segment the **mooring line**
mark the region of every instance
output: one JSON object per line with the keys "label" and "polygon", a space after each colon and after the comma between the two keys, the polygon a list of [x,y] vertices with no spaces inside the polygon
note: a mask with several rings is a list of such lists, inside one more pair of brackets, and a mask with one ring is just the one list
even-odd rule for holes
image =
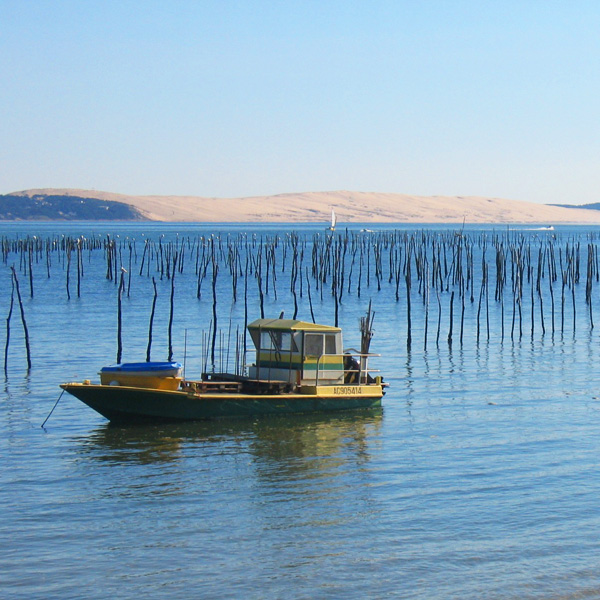
{"label": "mooring line", "polygon": [[44,426],[52,414],[58,403],[62,397],[63,393],[64,395],[64,390],[62,390],[56,402],[48,415],[42,424],[41,427],[44,428]]}

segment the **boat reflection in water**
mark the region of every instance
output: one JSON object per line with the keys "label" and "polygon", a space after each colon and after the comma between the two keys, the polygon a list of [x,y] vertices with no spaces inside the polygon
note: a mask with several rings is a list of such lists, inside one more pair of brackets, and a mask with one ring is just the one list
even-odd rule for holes
{"label": "boat reflection in water", "polygon": [[313,414],[296,415],[287,417],[269,416],[251,421],[237,419],[231,420],[160,423],[142,424],[128,427],[107,423],[91,434],[76,440],[80,443],[78,452],[101,462],[120,464],[127,463],[138,463],[142,465],[154,465],[164,463],[175,463],[200,454],[204,455],[215,450],[225,455],[231,451],[239,455],[248,455],[262,462],[272,462],[279,463],[288,459],[302,459],[327,456],[335,456],[350,449],[358,457],[368,457],[369,438],[378,435],[382,423],[383,409],[379,408],[335,415]]}

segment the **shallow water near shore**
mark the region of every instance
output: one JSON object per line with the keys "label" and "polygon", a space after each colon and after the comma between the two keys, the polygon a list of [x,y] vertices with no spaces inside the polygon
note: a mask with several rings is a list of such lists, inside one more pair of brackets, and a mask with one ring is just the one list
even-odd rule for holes
{"label": "shallow water near shore", "polygon": [[[436,341],[437,318],[432,301],[427,345],[419,295],[413,289],[412,344],[406,347],[406,298],[397,301],[389,281],[378,291],[373,278],[360,295],[346,293],[339,311],[347,347],[359,345],[358,321],[372,299],[375,315],[372,351],[382,354],[376,365],[390,384],[381,410],[335,414],[116,427],[70,396],[63,396],[43,430],[41,426],[60,394],[59,382],[95,377],[101,366],[114,362],[116,343],[116,287],[104,277],[105,263],[101,251],[87,255],[81,297],[65,297],[65,267],[54,261],[49,279],[42,264],[34,266],[34,297],[29,298],[25,275],[18,272],[32,346],[32,370],[27,374],[18,314],[12,316],[10,356],[0,401],[0,548],[0,592],[3,598],[233,598],[595,598],[600,596],[598,561],[600,522],[600,392],[599,388],[600,330],[591,325],[579,284],[576,316],[568,312],[562,329],[557,307],[554,331],[547,311],[543,331],[536,303],[533,332],[526,319],[523,336],[510,335],[510,303],[506,300],[504,336],[501,332],[499,306],[490,298],[490,333],[475,334],[477,300],[465,308],[465,336],[461,344],[456,320],[452,345],[447,343],[449,297],[443,296],[442,333]],[[207,330],[213,305],[208,282],[199,301],[192,268],[176,276],[175,358],[185,359],[189,377],[202,371],[202,331]],[[101,235],[144,237],[209,235],[216,229],[186,225],[25,224],[0,227],[0,236]],[[144,360],[152,283],[136,277],[124,305],[124,360]],[[232,303],[230,284],[221,272],[218,294],[223,336],[243,322],[243,302]],[[160,281],[153,357],[165,359],[169,283]],[[278,298],[272,289],[266,301],[269,317],[294,310],[284,274],[278,271]],[[332,300],[312,289],[314,309],[319,322],[333,322]],[[222,225],[221,231],[273,236],[288,227]],[[7,314],[11,289],[9,266],[20,262],[15,256],[3,266],[0,314]],[[557,229],[561,244],[590,239],[588,226]],[[260,315],[253,277],[248,309],[251,320]],[[310,320],[305,289],[298,318]],[[288,226],[312,236],[316,226]],[[594,282],[593,307],[600,307],[598,284]]]}

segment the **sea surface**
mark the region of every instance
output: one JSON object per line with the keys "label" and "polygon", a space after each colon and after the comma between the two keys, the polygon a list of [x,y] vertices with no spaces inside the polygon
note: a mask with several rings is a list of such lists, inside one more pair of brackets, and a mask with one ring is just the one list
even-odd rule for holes
{"label": "sea surface", "polygon": [[[354,225],[346,230],[343,223],[334,236],[358,239],[374,253],[365,257],[358,296],[358,263],[351,269],[348,249],[339,314],[347,347],[360,345],[358,324],[371,302],[375,315],[371,350],[382,355],[375,365],[390,385],[381,410],[318,415],[116,427],[59,388],[60,382],[96,378],[100,367],[116,362],[118,278],[109,279],[104,249],[82,250],[79,296],[75,266],[61,250],[34,255],[6,249],[0,269],[0,347],[6,348],[8,322],[10,337],[0,399],[0,597],[4,599],[264,598],[555,599],[600,598],[600,285],[593,270],[589,304],[586,300],[586,267],[595,264],[600,228],[580,227],[463,228]],[[311,248],[329,235],[317,225],[29,223],[0,225],[3,240],[78,238],[119,241],[118,275],[126,269],[122,308],[123,361],[145,360],[155,276],[158,292],[151,358],[167,359],[170,294],[174,289],[173,352],[191,378],[206,369],[213,314],[218,314],[217,370],[232,366],[234,352],[227,352],[247,321],[261,316],[256,272],[238,279],[234,303],[231,273],[226,266],[229,239],[245,249],[236,272],[245,271],[245,256],[268,246],[275,257],[262,303],[266,316],[293,315],[290,233],[305,244],[302,296],[297,282],[298,319],[311,320],[309,297],[317,322],[333,323],[335,312],[331,276],[318,287],[312,275]],[[389,241],[396,231],[398,240],[446,239],[447,264],[456,259],[458,237],[472,246],[473,279],[462,314],[461,287],[444,274],[445,288],[420,291],[414,261],[410,291],[402,270],[398,298],[390,253],[409,248]],[[530,248],[519,318],[514,315],[510,259],[503,303],[495,299],[496,257],[492,242],[501,237],[508,246]],[[187,250],[173,281],[161,273],[157,258],[140,270],[146,240]],[[550,293],[549,247],[567,266],[567,251],[579,247],[581,278],[572,286],[559,274]],[[219,271],[209,266],[198,297],[198,241],[222,240]],[[30,342],[32,367],[28,371],[21,315],[16,297],[8,320],[13,285],[11,265],[17,275]],[[381,281],[375,276],[376,254],[383,251]],[[481,290],[486,261],[489,265],[489,294]],[[407,341],[410,298],[411,344]]]}

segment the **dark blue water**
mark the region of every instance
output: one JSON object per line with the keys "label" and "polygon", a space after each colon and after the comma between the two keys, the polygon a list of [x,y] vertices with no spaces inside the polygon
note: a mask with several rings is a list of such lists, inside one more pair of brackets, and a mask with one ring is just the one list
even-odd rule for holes
{"label": "dark blue water", "polygon": [[[587,249],[599,232],[584,228],[517,232],[531,248],[537,269],[537,250],[551,235],[557,251],[580,241],[582,274],[575,293],[575,314],[570,289],[564,303],[564,323],[561,327],[561,284],[555,283],[554,329],[547,271],[542,279],[543,326],[537,294],[531,311],[530,284],[524,286],[521,335],[511,331],[512,291],[508,282],[503,311],[491,287],[487,305],[479,309],[482,255],[478,240],[505,233],[507,228],[464,229],[473,241],[475,270],[474,302],[466,301],[461,344],[461,299],[455,288],[452,345],[448,341],[451,286],[440,294],[441,322],[438,336],[438,297],[431,287],[425,338],[425,305],[414,274],[411,294],[412,344],[407,347],[407,292],[403,282],[396,302],[394,281],[388,281],[386,250],[380,291],[373,271],[357,297],[356,266],[350,291],[345,291],[339,313],[347,347],[359,344],[358,321],[372,300],[376,316],[372,350],[383,354],[377,365],[391,384],[382,411],[204,423],[114,427],[72,397],[63,397],[44,428],[40,427],[58,398],[60,381],[96,378],[100,367],[115,361],[117,285],[107,278],[103,250],[84,252],[84,274],[78,299],[72,270],[69,301],[66,292],[66,266],[56,253],[47,278],[45,259],[33,263],[34,293],[31,299],[27,271],[17,253],[10,254],[1,269],[0,314],[5,325],[11,294],[10,265],[16,265],[31,340],[32,370],[27,373],[19,310],[12,314],[9,360],[0,403],[0,593],[3,598],[235,598],[599,598],[600,454],[599,326],[591,324],[600,308],[598,282],[593,279],[591,316],[585,300]],[[135,239],[137,255],[129,296],[123,298],[124,360],[144,360],[152,293],[151,279],[138,273],[145,238],[171,240],[218,234],[271,236],[293,230],[311,240],[316,226],[246,226],[27,224],[2,226],[0,234],[8,237],[78,235]],[[192,258],[175,278],[174,353],[191,377],[202,371],[213,302],[210,278],[203,283],[200,301]],[[218,324],[223,346],[244,323],[244,298],[232,302],[231,278],[222,267],[217,278]],[[152,358],[166,359],[170,280],[157,278],[159,293]],[[267,316],[293,315],[288,269],[279,259],[276,286],[264,299]],[[335,309],[329,288],[322,296],[311,279],[312,304],[318,321],[332,323]],[[248,319],[260,316],[256,277],[248,281]],[[306,279],[298,316],[310,321]],[[495,281],[494,253],[487,247],[490,276]],[[2,328],[0,344],[4,349],[7,334]]]}

